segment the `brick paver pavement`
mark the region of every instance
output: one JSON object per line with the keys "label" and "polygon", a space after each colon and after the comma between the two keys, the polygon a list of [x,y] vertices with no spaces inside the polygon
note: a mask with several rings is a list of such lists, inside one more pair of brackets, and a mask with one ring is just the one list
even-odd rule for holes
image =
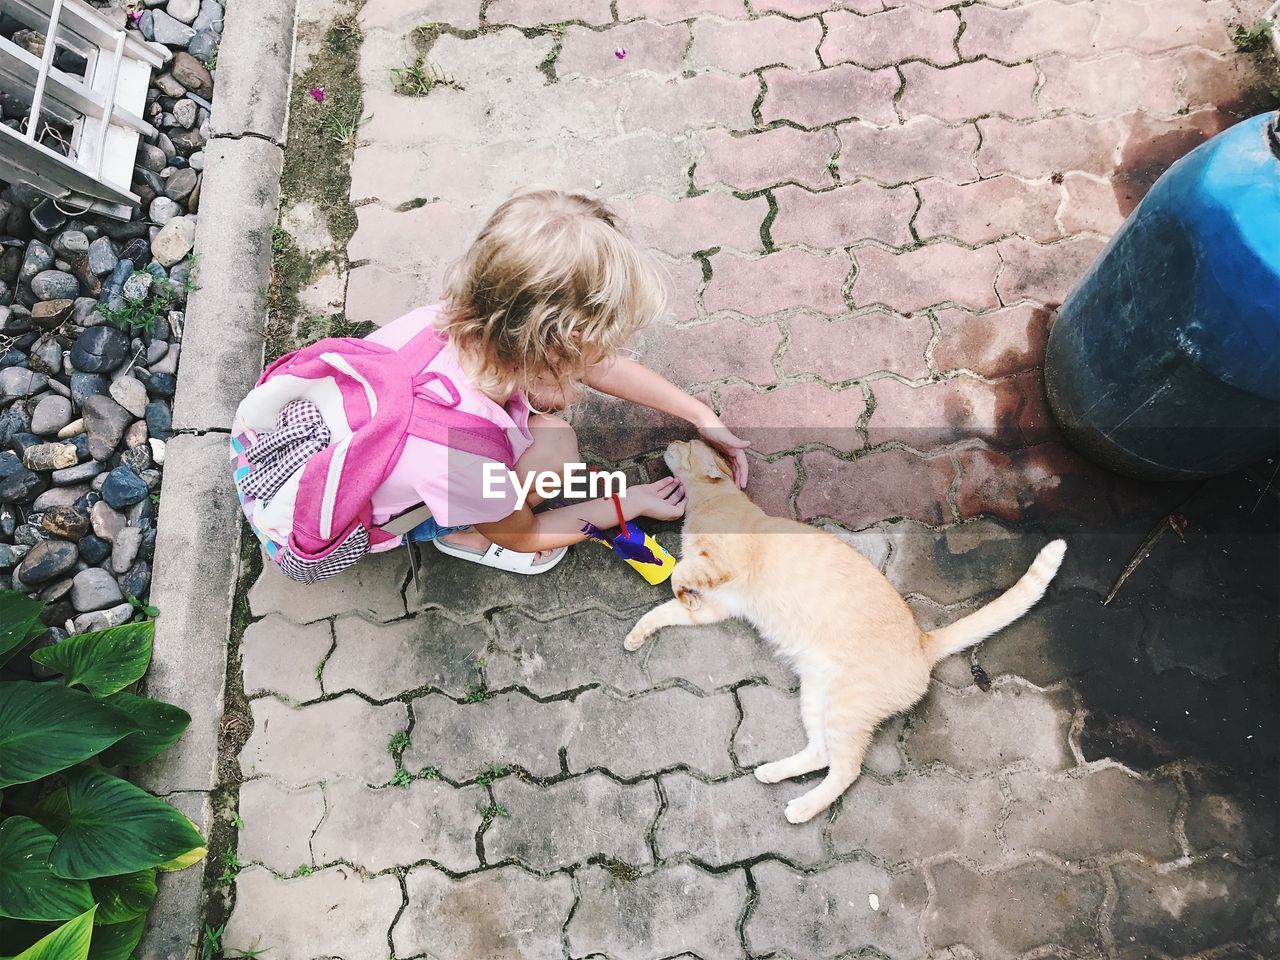
{"label": "brick paver pavement", "polygon": [[[781,809],[803,784],[760,785],[749,769],[801,745],[793,677],[740,624],[671,631],[633,656],[620,647],[634,616],[664,596],[589,545],[548,576],[517,579],[427,554],[423,589],[412,587],[403,555],[375,557],[332,583],[305,591],[268,570],[252,588],[242,667],[253,732],[241,753],[239,872],[225,946],[284,958],[843,957],[1273,957],[1278,950],[1274,508],[1243,480],[1218,481],[1188,508],[1187,544],[1168,536],[1110,608],[1098,601],[1154,520],[1188,491],[1142,487],[1093,468],[1062,445],[1045,408],[1038,366],[1054,308],[1158,173],[1180,154],[1253,109],[1268,81],[1229,37],[1264,6],[1247,0],[980,0],[368,0],[361,11],[366,122],[351,174],[360,227],[351,242],[346,315],[379,324],[436,295],[443,267],[507,192],[530,183],[584,190],[612,200],[671,273],[673,315],[636,349],[757,443],[751,492],[771,510],[835,529],[881,566],[931,627],[1010,583],[1051,533],[1069,538],[1068,562],[1045,603],[1023,622],[940,668],[926,701],[881,731],[861,779],[825,819],[790,827]],[[592,396],[573,415],[588,456],[643,476],[680,425]],[[404,63],[411,27],[443,25],[427,58],[455,83],[416,100],[393,93],[388,70]]]}

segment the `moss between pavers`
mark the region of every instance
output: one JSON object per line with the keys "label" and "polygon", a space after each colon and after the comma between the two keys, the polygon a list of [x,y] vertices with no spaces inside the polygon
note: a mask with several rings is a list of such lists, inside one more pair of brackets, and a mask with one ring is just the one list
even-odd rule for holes
{"label": "moss between pavers", "polygon": [[[298,295],[327,263],[346,274],[346,248],[358,224],[350,196],[350,167],[363,115],[359,57],[363,36],[357,19],[365,0],[347,0],[346,8],[325,29],[319,51],[303,75],[295,77],[290,102],[290,119],[280,194],[282,210],[286,202],[311,201],[324,217],[332,242],[331,249],[313,253],[304,252],[278,223],[273,234],[273,266],[264,349],[268,362],[306,342],[329,336],[360,336],[369,331],[367,325],[349,323],[343,314],[331,317],[304,317]],[[309,91],[323,88],[323,102],[317,103]],[[303,24],[302,29],[321,29]]]}

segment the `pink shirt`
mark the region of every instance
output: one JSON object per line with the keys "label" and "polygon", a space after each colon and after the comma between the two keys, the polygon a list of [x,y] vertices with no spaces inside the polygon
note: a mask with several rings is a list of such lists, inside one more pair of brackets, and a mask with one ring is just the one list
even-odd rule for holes
{"label": "pink shirt", "polygon": [[[410,435],[396,467],[373,495],[374,522],[379,524],[420,503],[426,503],[440,526],[460,526],[502,520],[515,511],[518,495],[509,482],[490,483],[490,491],[498,496],[485,495],[485,458]],[[462,397],[457,409],[483,417],[504,429],[517,459],[532,445],[533,438],[529,428],[530,406],[521,391],[514,393],[504,408],[474,387],[461,368],[452,345],[446,344],[426,368],[449,379]],[[366,339],[393,348],[400,348],[427,325],[434,324],[441,313],[441,304],[416,309],[370,334]],[[427,385],[445,399],[448,394],[435,384]]]}

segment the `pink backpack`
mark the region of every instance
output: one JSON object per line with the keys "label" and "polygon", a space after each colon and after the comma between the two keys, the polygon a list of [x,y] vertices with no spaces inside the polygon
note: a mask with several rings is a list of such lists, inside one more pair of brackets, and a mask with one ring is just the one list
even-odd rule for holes
{"label": "pink backpack", "polygon": [[455,385],[444,376],[424,370],[446,342],[433,328],[427,327],[397,351],[363,339],[329,338],[287,355],[272,363],[237,409],[230,446],[233,470],[243,512],[270,557],[293,579],[308,584],[335,575],[367,554],[397,547],[403,538],[373,526],[372,496],[394,468],[410,435],[514,466],[512,447],[503,429],[489,420],[457,409],[461,397]]}

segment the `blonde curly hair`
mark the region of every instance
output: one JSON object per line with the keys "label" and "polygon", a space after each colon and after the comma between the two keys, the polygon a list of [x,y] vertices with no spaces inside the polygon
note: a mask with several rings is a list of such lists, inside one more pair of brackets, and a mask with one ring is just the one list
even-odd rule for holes
{"label": "blonde curly hair", "polygon": [[582,382],[590,367],[612,357],[632,334],[662,315],[666,306],[665,284],[656,266],[625,233],[616,214],[602,202],[581,194],[542,189],[517,195],[498,206],[464,255],[446,273],[443,326],[476,386],[488,392],[555,388],[563,390]]}

